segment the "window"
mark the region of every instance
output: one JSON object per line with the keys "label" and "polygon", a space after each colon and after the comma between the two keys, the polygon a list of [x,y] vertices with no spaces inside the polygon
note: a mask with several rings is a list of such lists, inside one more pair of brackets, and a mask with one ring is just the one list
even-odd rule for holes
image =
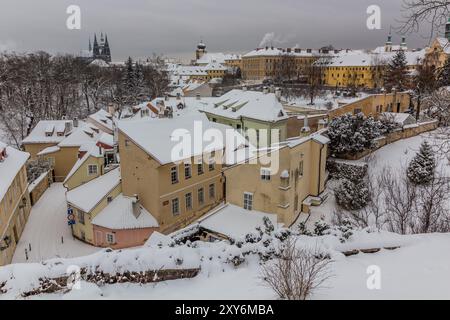
{"label": "window", "polygon": [[171,183],[174,184],[178,183],[178,172],[177,167],[172,167],[171,170]]}
{"label": "window", "polygon": [[203,188],[199,188],[198,191],[198,204],[200,205],[204,204],[204,190]]}
{"label": "window", "polygon": [[303,176],[303,160],[299,162],[299,168],[298,173],[299,171],[299,176]]}
{"label": "window", "polygon": [[126,147],[130,145],[130,141],[129,140],[125,140],[125,145]]}
{"label": "window", "polygon": [[88,176],[97,175],[98,173],[98,166],[96,165],[88,165]]}
{"label": "window", "polygon": [[252,210],[253,202],[253,194],[251,193],[245,192],[244,195],[244,209],[248,210]]}
{"label": "window", "polygon": [[112,233],[107,233],[106,235],[106,239],[107,243],[111,244],[115,244],[115,235]]}
{"label": "window", "polygon": [[85,219],[84,212],[80,211],[78,211],[78,222],[83,225],[85,224]]}
{"label": "window", "polygon": [[210,184],[209,187],[209,197],[210,199],[214,199],[215,197],[215,184]]}
{"label": "window", "polygon": [[185,196],[185,200],[186,210],[191,210],[192,208],[192,193],[187,193]]}
{"label": "window", "polygon": [[214,162],[209,163],[209,167],[208,165],[209,171],[213,171],[215,167]]}
{"label": "window", "polygon": [[269,168],[261,168],[260,175],[261,173],[261,179],[266,181],[270,181],[271,177],[271,172]]}
{"label": "window", "polygon": [[184,172],[185,176],[185,179],[188,179],[192,177],[192,173],[191,166],[190,164],[185,164]]}
{"label": "window", "polygon": [[112,196],[108,196],[107,199],[107,203],[111,203],[113,199]]}
{"label": "window", "polygon": [[179,213],[179,202],[178,198],[176,198],[172,200],[172,213],[175,217],[175,215],[179,215],[180,211]]}
{"label": "window", "polygon": [[204,173],[204,170],[203,163],[199,163],[197,166],[197,171],[198,175],[200,175]]}

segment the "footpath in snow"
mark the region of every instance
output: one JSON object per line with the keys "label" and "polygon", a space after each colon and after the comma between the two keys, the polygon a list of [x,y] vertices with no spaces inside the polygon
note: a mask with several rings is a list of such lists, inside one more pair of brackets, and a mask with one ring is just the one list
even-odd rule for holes
{"label": "footpath in snow", "polygon": [[[17,246],[12,263],[31,262],[38,262],[56,257],[69,258],[87,255],[99,251],[99,248],[91,246],[73,238],[70,228],[67,224],[65,194],[65,189],[61,183],[54,183],[50,187],[33,207],[29,218],[23,233]],[[26,260],[25,253],[25,249],[29,250],[30,243],[32,251],[28,251],[28,260]],[[64,241],[62,244],[62,237]]]}

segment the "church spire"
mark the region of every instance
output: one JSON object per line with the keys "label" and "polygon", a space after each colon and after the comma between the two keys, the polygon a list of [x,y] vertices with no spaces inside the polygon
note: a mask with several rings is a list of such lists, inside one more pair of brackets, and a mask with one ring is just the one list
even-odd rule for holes
{"label": "church spire", "polygon": [[92,50],[92,48],[91,39],[89,35],[89,52],[93,51]]}
{"label": "church spire", "polygon": [[96,34],[94,34],[94,38],[93,51],[93,58],[96,59],[97,59],[100,54],[99,46],[97,40]]}

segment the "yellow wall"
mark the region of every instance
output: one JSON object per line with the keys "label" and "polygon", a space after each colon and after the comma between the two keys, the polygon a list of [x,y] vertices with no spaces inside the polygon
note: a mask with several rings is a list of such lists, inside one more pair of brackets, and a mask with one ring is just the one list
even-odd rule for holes
{"label": "yellow wall", "polygon": [[[97,157],[89,156],[84,162],[76,171],[72,176],[68,178],[64,185],[69,191],[100,176],[104,173],[104,157]],[[97,174],[93,175],[88,175],[88,165],[97,165]]]}
{"label": "yellow wall", "polygon": [[379,94],[371,95],[367,97],[357,101],[342,106],[342,107],[331,110],[328,115],[330,120],[346,113],[357,113],[357,111],[362,112],[366,116],[371,115],[375,117],[382,112],[405,112],[409,109],[410,103],[410,94],[403,92],[399,93]]}
{"label": "yellow wall", "polygon": [[[244,193],[247,192],[253,193],[253,210],[269,213],[277,213],[279,221],[287,226],[291,225],[296,219],[302,208],[302,202],[310,195],[316,196],[323,192],[325,185],[325,163],[327,151],[327,146],[309,140],[293,148],[285,147],[278,152],[280,164],[278,171],[273,173],[270,181],[261,180],[260,168],[268,166],[257,164],[243,164],[231,167],[224,171],[226,179],[226,201],[233,204],[244,207]],[[284,186],[280,174],[285,170],[289,171],[289,181],[288,185]],[[300,175],[299,167],[302,160],[303,162],[303,175]],[[319,167],[320,169],[320,186],[319,183]],[[272,156],[277,155],[273,152]],[[295,203],[297,199],[297,206]]]}
{"label": "yellow wall", "polygon": [[[213,171],[208,171],[208,166],[204,163],[204,173],[200,175],[197,174],[197,165],[192,164],[192,176],[189,180],[184,178],[184,164],[177,165],[173,164],[161,165],[148,154],[139,147],[129,138],[121,132],[119,132],[119,147],[121,158],[121,170],[123,193],[126,196],[133,196],[137,194],[142,204],[157,220],[160,226],[160,232],[168,233],[187,225],[221,202],[223,198],[223,186],[221,180],[221,165],[216,164]],[[174,216],[171,211],[172,205],[171,201],[177,197],[179,200],[180,215]],[[170,171],[173,166],[178,166],[178,183],[172,185]],[[192,195],[192,201],[193,207],[190,211],[185,209],[185,195],[190,192]],[[204,188],[204,205],[198,204],[198,199],[197,194],[199,188]],[[215,198],[209,198],[209,184],[215,184]],[[125,140],[128,140],[128,146],[125,146]]]}
{"label": "yellow wall", "polygon": [[[258,56],[242,57],[242,75],[243,79],[248,80],[263,80],[263,79],[276,77],[279,72],[280,61],[285,56]],[[291,67],[294,78],[305,70],[305,68],[312,64],[316,58],[309,56],[295,56],[292,62],[293,63]]]}
{"label": "yellow wall", "polygon": [[80,223],[78,216],[78,212],[82,211],[69,202],[67,206],[72,207],[75,218],[76,223],[72,227],[72,232],[75,237],[82,240],[82,231],[85,235],[84,241],[94,245],[94,238],[92,221],[98,213],[99,214],[108,204],[107,199],[110,195],[114,200],[122,191],[120,182],[116,187],[103,198],[95,207],[91,212],[85,212],[84,219],[84,224]]}
{"label": "yellow wall", "polygon": [[54,146],[58,144],[56,143],[32,143],[28,144],[23,144],[23,146],[26,152],[30,153],[30,159],[32,159],[33,160],[37,158],[37,153],[48,147]]}
{"label": "yellow wall", "polygon": [[41,156],[44,160],[50,160],[54,165],[54,173],[55,181],[62,182],[78,160],[78,155],[79,147],[61,147],[59,151]]}
{"label": "yellow wall", "polygon": [[[7,236],[12,240],[10,246],[6,249],[0,252],[0,265],[10,264],[18,241],[22,233],[30,213],[31,208],[28,190],[27,191],[28,185],[25,165],[24,165],[13,181],[4,197],[0,202],[0,238]],[[2,246],[5,244],[2,240]]]}

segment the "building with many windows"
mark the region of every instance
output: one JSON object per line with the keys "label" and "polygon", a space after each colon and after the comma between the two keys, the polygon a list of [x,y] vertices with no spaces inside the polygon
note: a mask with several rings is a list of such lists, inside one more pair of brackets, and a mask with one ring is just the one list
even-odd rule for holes
{"label": "building with many windows", "polygon": [[11,263],[14,252],[30,213],[31,207],[28,188],[27,174],[25,164],[29,157],[29,153],[20,151],[8,146],[0,141],[0,266]]}

